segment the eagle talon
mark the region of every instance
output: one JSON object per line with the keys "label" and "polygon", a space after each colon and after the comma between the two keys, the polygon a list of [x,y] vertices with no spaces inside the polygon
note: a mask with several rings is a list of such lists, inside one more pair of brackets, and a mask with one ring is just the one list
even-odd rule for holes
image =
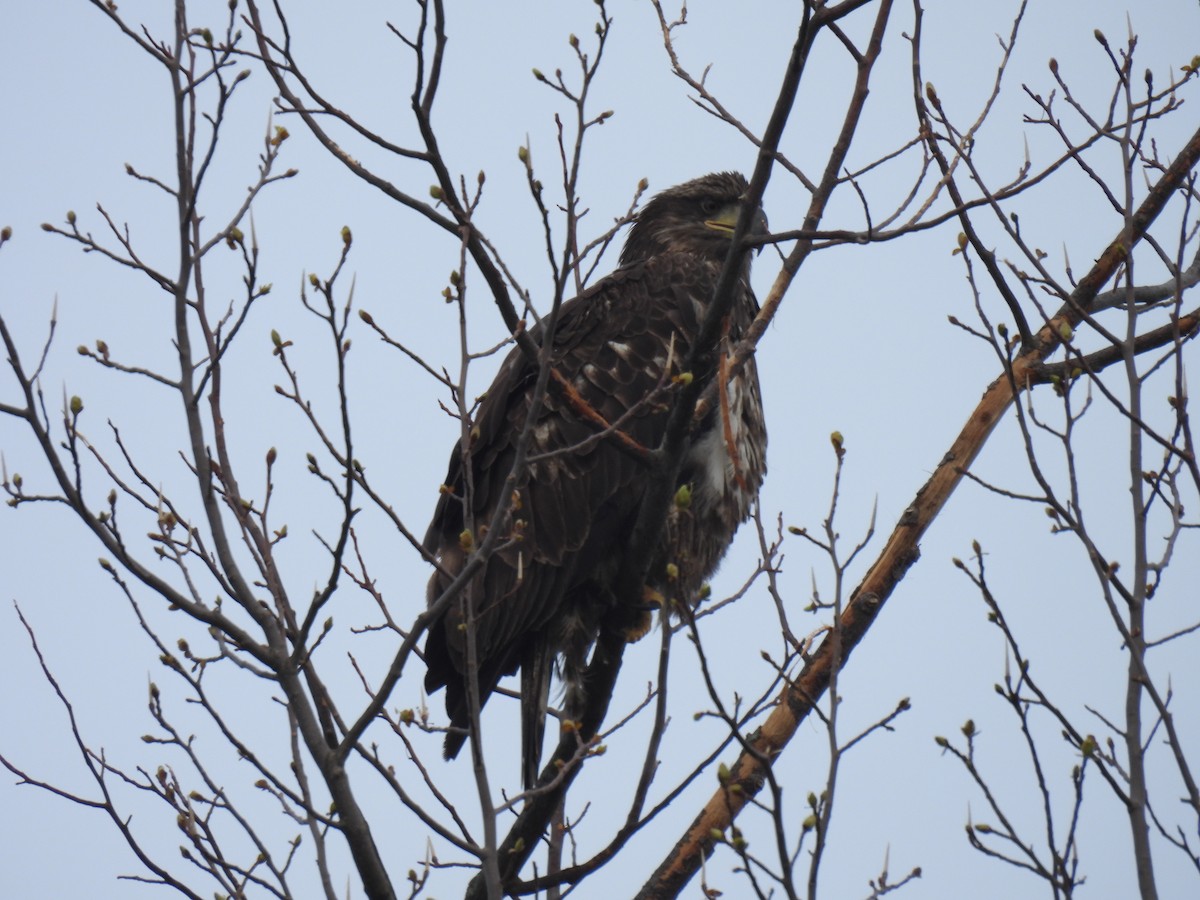
{"label": "eagle talon", "polygon": [[643,605],[636,608],[653,611],[659,609],[665,604],[666,600],[662,593],[646,585],[643,589]]}
{"label": "eagle talon", "polygon": [[634,643],[638,641],[650,631],[653,620],[650,609],[642,609],[640,613],[632,624],[623,629],[623,636],[628,643]]}

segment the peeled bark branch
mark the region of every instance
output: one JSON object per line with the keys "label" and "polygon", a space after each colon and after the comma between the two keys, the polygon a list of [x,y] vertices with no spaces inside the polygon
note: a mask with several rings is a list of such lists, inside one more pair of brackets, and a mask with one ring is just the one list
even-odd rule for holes
{"label": "peeled bark branch", "polygon": [[1200,130],[1196,131],[1132,216],[1057,312],[1035,336],[1031,345],[992,383],[928,481],[905,510],[877,560],[853,594],[834,631],[820,644],[794,683],[782,692],[777,706],[730,768],[730,779],[717,790],[683,836],[639,892],[636,900],[656,900],[677,896],[716,846],[712,834],[724,832],[765,783],[765,771],[782,751],[828,687],[836,655],[838,664],[843,666],[909,568],[919,557],[919,540],[944,507],[963,476],[1018,393],[1039,381],[1039,370],[1045,358],[1057,348],[1063,328],[1073,329],[1089,311],[1102,286],[1111,278],[1175,192],[1200,161]]}

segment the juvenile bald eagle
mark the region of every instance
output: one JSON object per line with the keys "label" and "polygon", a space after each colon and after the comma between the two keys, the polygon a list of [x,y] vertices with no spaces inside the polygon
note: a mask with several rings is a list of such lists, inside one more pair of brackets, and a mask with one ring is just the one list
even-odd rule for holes
{"label": "juvenile bald eagle", "polygon": [[[483,398],[472,428],[466,484],[461,440],[456,449],[423,546],[441,562],[428,587],[429,603],[437,599],[466,562],[472,542],[463,532],[488,524],[499,504],[512,502],[501,546],[430,629],[425,649],[427,690],[446,688],[446,707],[452,727],[444,743],[447,759],[459,753],[468,733],[466,612],[473,618],[478,691],[482,705],[503,677],[522,669],[523,774],[527,786],[536,779],[551,670],[556,660],[566,688],[565,712],[582,709],[581,675],[603,620],[646,605],[643,597],[615,597],[614,585],[628,538],[652,474],[644,462],[620,447],[614,435],[593,439],[602,426],[571,408],[561,391],[548,391],[533,423],[527,473],[515,491],[505,485],[527,417],[538,368],[514,348]],[[691,350],[724,263],[747,182],[737,173],[716,173],[664,190],[647,203],[631,228],[616,271],[561,307],[554,339],[553,366],[589,407],[645,449],[659,447],[675,394],[669,385]],[[719,401],[692,431],[677,484],[690,486],[690,504],[674,504],[650,569],[647,593],[694,602],[702,583],[714,572],[740,523],[746,519],[764,477],[766,436],[754,359],[719,392]],[[759,309],[748,282],[750,255],[746,255],[727,325],[726,349],[740,338]],[[721,366],[691,375],[711,382]],[[754,230],[765,231],[765,218],[758,212]],[[541,328],[531,332],[540,344]]]}

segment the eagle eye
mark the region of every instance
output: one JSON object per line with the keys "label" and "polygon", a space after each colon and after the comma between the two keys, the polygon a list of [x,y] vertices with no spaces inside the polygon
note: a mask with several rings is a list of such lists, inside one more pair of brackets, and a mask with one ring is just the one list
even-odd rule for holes
{"label": "eagle eye", "polygon": [[711,198],[702,199],[700,206],[703,213],[707,216],[712,214],[718,210],[718,202]]}

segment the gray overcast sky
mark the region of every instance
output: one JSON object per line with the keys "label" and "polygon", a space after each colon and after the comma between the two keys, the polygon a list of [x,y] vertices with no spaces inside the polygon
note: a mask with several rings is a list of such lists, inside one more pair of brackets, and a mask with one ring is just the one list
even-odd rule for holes
{"label": "gray overcast sky", "polygon": [[[917,865],[925,874],[904,896],[1007,898],[1045,892],[1034,880],[971,851],[961,831],[970,811],[988,821],[979,793],[932,741],[973,717],[983,733],[979,760],[1033,833],[1039,810],[1024,803],[1034,784],[1012,718],[991,689],[1004,673],[1004,649],[971,585],[949,563],[983,542],[992,585],[1047,688],[1082,725],[1103,733],[1083,704],[1119,719],[1124,695],[1120,647],[1081,550],[1065,536],[1050,539],[1042,505],[1011,503],[965,483],[922,544],[922,559],[899,589],[842,680],[844,734],[877,720],[907,695],[914,709],[847,757],[822,882],[824,897],[864,897],[888,854],[893,880]],[[45,369],[46,403],[54,410],[64,392],[85,400],[84,431],[110,449],[110,418],[167,491],[184,482],[180,422],[163,389],[90,366],[74,349],[102,337],[120,358],[170,371],[170,306],[149,282],[38,229],[74,209],[84,230],[104,233],[97,202],[128,227],[145,258],[172,270],[172,211],[166,197],[124,175],[125,163],[165,179],[172,173],[170,100],[165,74],[87,2],[5,3],[0,18],[0,219],[15,235],[0,253],[0,310],[33,360],[56,303],[59,329]],[[844,542],[856,542],[876,503],[885,534],[937,463],[998,367],[989,350],[946,322],[948,314],[973,321],[972,297],[954,250],[958,228],[950,225],[900,242],[819,252],[804,267],[759,352],[771,437],[765,518],[816,529],[826,513],[833,463],[828,433],[842,431],[849,451],[838,522]],[[350,225],[355,302],[438,367],[458,365],[455,313],[439,297],[458,255],[457,244],[347,174],[290,120],[282,164],[301,175],[268,190],[254,208],[263,279],[275,289],[251,316],[229,367],[241,377],[228,422],[246,471],[257,472],[268,446],[280,449],[276,514],[292,534],[280,550],[296,597],[323,578],[326,559],[311,530],[326,531],[334,509],[303,471],[316,439],[272,387],[281,378],[267,337],[272,327],[292,341],[305,384],[328,417],[331,371],[321,331],[297,301],[304,272],[329,273]],[[176,714],[209,743],[221,781],[267,823],[277,815],[171,684],[123,598],[95,564],[100,549],[60,506],[30,504],[0,513],[2,752],[42,779],[92,797],[61,708],[40,674],[11,600],[27,615],[90,743],[127,769],[168,761],[139,738],[155,729],[144,708],[148,678],[162,684]],[[591,40],[593,3],[454,4],[446,73],[435,122],[453,171],[488,174],[480,222],[536,303],[549,297],[544,247],[516,153],[527,139],[546,185],[557,182],[553,118],[564,106],[529,73],[570,67],[569,32]],[[753,168],[754,149],[732,129],[697,109],[669,69],[653,12],[647,3],[613,0],[615,24],[591,108],[617,114],[588,138],[582,185],[592,235],[623,212],[640,177],[657,190],[711,170]],[[978,141],[976,157],[994,185],[1015,178],[1027,148],[1036,168],[1058,153],[1051,135],[1022,121],[1034,108],[1019,86],[1049,92],[1051,55],[1083,101],[1101,109],[1113,78],[1093,28],[1120,46],[1130,17],[1139,37],[1137,71],[1150,66],[1160,85],[1199,51],[1200,9],[1190,0],[1133,2],[1032,2],[1002,95]],[[438,407],[439,390],[420,370],[357,328],[351,378],[360,458],[413,532],[423,532],[457,427]],[[114,877],[140,868],[103,816],[0,777],[0,895],[15,897],[126,897],[148,890]],[[326,94],[402,144],[416,141],[408,110],[411,60],[383,23],[409,24],[410,5],[363,1],[330,11],[293,3],[296,52]],[[693,73],[713,63],[707,84],[754,131],[764,125],[796,30],[796,3],[696,0],[676,46]],[[925,21],[926,77],[961,125],[972,122],[986,100],[1017,3],[928,2]],[[1061,272],[1065,253],[1078,277],[1121,225],[1083,175],[1072,172],[1018,203],[1024,231]],[[1083,424],[1082,477],[1092,524],[1115,559],[1129,559],[1126,435],[1111,412],[1101,408]],[[912,132],[908,5],[897,9],[850,166],[860,166],[905,142]],[[759,649],[779,650],[769,597],[761,590],[706,625],[715,669],[729,690],[755,696],[770,679]],[[252,179],[269,116],[272,87],[257,70],[236,100],[208,190],[208,226],[218,227]],[[852,80],[846,57],[830,47],[813,59],[781,150],[809,173],[823,165]],[[1083,811],[1081,855],[1091,897],[1131,896],[1135,890],[1124,812],[1097,778]],[[646,877],[710,793],[716,777],[704,776],[616,865],[585,884],[580,897],[623,896]],[[662,749],[664,790],[719,739],[719,728],[691,714],[710,705],[686,650],[677,648],[671,728]],[[411,619],[423,605],[426,567],[376,514],[361,526],[372,571],[399,618]],[[605,801],[639,752],[633,737],[588,767],[573,796],[592,798],[590,841],[625,808]],[[799,825],[804,794],[823,786],[825,732],[809,722],[778,764]],[[1154,607],[1156,635],[1195,619],[1200,555],[1184,546]],[[274,733],[284,718],[263,687],[215,670],[212,682],[232,692],[231,718],[286,753]],[[1185,740],[1196,748],[1200,663],[1185,643],[1156,657],[1157,673],[1174,686]],[[826,598],[833,592],[827,563],[800,539],[786,540],[783,588],[802,626],[814,576]],[[1019,492],[1033,488],[1017,431],[1008,421],[986,447],[975,472]],[[425,853],[425,830],[378,797],[376,835],[400,875]],[[0,438],[8,473],[21,472],[29,491],[48,486],[48,473],[19,422],[3,419]],[[178,832],[162,810],[129,797],[127,808],[148,844],[175,866]],[[807,195],[779,169],[764,201],[773,228],[798,227]],[[514,708],[493,702],[488,721],[498,777],[516,776]],[[654,670],[653,638],[630,653],[613,716],[635,705]],[[395,648],[389,637],[341,635],[327,652],[354,655],[376,678]],[[385,158],[347,141],[346,147],[413,194],[433,180],[418,164]],[[1196,874],[1179,853],[1157,847],[1163,897],[1195,896]],[[759,555],[752,528],[744,529],[713,590],[734,591]],[[866,180],[875,213],[902,197],[915,160]],[[470,326],[477,348],[499,341],[503,328],[477,278]],[[120,14],[166,39],[171,15],[162,0],[124,0]],[[1159,152],[1179,148],[1198,122],[1190,84],[1184,108],[1160,125]],[[1040,722],[1052,778],[1061,792],[1074,760],[1052,723]],[[135,595],[167,642],[195,633],[143,591]],[[378,621],[368,602],[346,590],[332,612],[341,627]],[[708,880],[736,898],[745,888],[728,853],[709,863]],[[209,267],[213,296],[237,296],[239,270],[220,258]],[[438,771],[466,810],[473,808],[467,762]],[[844,191],[824,224],[861,229],[862,208]],[[191,23],[218,28],[226,2],[194,2]],[[778,266],[770,249],[756,260],[755,289],[765,295]],[[335,690],[352,707],[361,690],[348,663]],[[431,896],[455,896],[461,873],[435,874]],[[393,706],[420,703],[416,676],[400,684]],[[770,845],[762,816],[741,822],[760,848]],[[1172,806],[1179,788],[1164,769],[1160,803]],[[1095,164],[1114,173],[1117,150],[1098,150]],[[861,575],[883,539],[878,534],[850,576]],[[282,820],[270,833],[278,848],[296,830]],[[16,400],[8,369],[0,377],[0,402]],[[495,359],[472,374],[474,390],[486,387]],[[989,315],[1005,318],[999,297],[982,297]],[[1164,277],[1148,255],[1140,281]],[[108,488],[96,478],[89,497],[99,507]],[[434,760],[436,737],[418,746]]]}

